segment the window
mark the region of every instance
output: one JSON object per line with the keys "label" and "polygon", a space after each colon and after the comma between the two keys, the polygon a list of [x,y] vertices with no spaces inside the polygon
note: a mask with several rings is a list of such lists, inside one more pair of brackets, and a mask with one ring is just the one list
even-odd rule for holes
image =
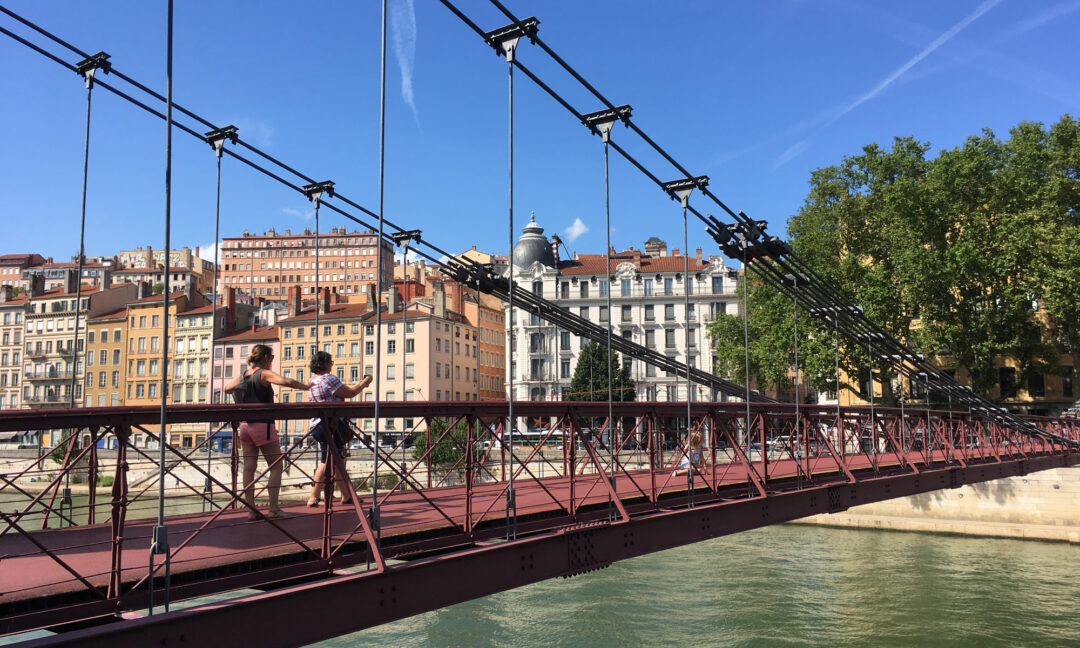
{"label": "window", "polygon": [[581,317],[584,319],[588,319],[589,317],[589,307],[581,307],[579,312]]}
{"label": "window", "polygon": [[396,366],[393,364],[388,364],[386,367],[386,379],[394,379],[396,375]]}
{"label": "window", "polygon": [[623,305],[621,308],[621,322],[630,322],[632,319],[632,306],[628,305]]}
{"label": "window", "polygon": [[560,367],[560,377],[565,379],[571,377],[570,368],[570,361],[566,360],[562,360]]}
{"label": "window", "polygon": [[560,299],[568,299],[570,290],[570,283],[565,281],[560,283]]}
{"label": "window", "polygon": [[654,293],[653,288],[653,279],[644,279],[644,296],[653,296]]}
{"label": "window", "polygon": [[675,329],[665,329],[665,348],[675,348]]}
{"label": "window", "polygon": [[564,331],[560,333],[560,349],[566,351],[570,351],[570,341],[571,337],[569,332]]}
{"label": "window", "polygon": [[663,279],[664,292],[662,293],[665,295],[673,295],[673,279],[669,277]]}
{"label": "window", "polygon": [[632,288],[631,287],[631,279],[622,279],[620,283],[621,289],[621,295],[625,297],[631,295]]}
{"label": "window", "polygon": [[999,377],[1000,398],[1012,398],[1016,396],[1015,369],[1010,367],[1001,367],[998,369]]}
{"label": "window", "polygon": [[645,331],[645,346],[650,349],[655,348],[655,330],[650,329]]}
{"label": "window", "polygon": [[712,289],[712,294],[721,294],[723,291],[722,281],[722,277],[712,277],[711,281]]}
{"label": "window", "polygon": [[1045,378],[1043,374],[1033,374],[1029,376],[1027,390],[1030,397],[1035,398],[1045,396]]}
{"label": "window", "polygon": [[654,306],[652,305],[644,305],[644,321],[649,322],[655,321]]}
{"label": "window", "polygon": [[365,344],[365,354],[370,355],[374,354],[374,341],[367,341],[363,344]]}
{"label": "window", "polygon": [[391,339],[387,341],[387,352],[390,354],[394,354],[396,351],[396,340]]}
{"label": "window", "polygon": [[410,353],[414,352],[414,340],[411,338],[407,338],[405,341],[405,352]]}
{"label": "window", "polygon": [[604,297],[608,296],[609,286],[609,280],[599,280],[599,296]]}
{"label": "window", "polygon": [[387,333],[392,334],[396,333],[396,323],[389,323],[387,326]]}
{"label": "window", "polygon": [[664,321],[673,321],[675,318],[675,308],[673,304],[664,304]]}
{"label": "window", "polygon": [[579,296],[582,298],[589,298],[589,285],[587,281],[582,281],[579,285]]}
{"label": "window", "polygon": [[108,351],[104,349],[99,351],[99,364],[104,366],[108,364]]}
{"label": "window", "polygon": [[411,363],[407,363],[405,366],[405,379],[414,379],[414,365]]}

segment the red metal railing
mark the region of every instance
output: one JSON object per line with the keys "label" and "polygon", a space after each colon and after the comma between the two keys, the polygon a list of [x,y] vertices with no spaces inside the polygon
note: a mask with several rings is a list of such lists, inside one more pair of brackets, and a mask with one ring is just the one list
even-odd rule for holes
{"label": "red metal railing", "polygon": [[[1070,457],[1068,442],[1080,442],[1080,426],[1075,419],[1031,419],[1051,437],[1031,436],[961,412],[804,406],[777,404],[751,404],[749,421],[743,403],[693,403],[688,428],[705,436],[704,462],[684,476],[672,473],[686,453],[686,403],[615,403],[613,426],[605,402],[520,402],[514,410],[522,419],[543,423],[526,434],[517,433],[511,449],[504,402],[410,403],[383,403],[379,414],[386,419],[412,418],[416,424],[391,447],[374,446],[363,426],[353,427],[351,458],[331,444],[327,483],[319,509],[303,505],[318,459],[305,434],[297,435],[278,461],[287,469],[285,518],[272,519],[260,508],[246,509],[235,444],[229,454],[207,453],[206,447],[258,410],[260,418],[300,421],[311,418],[371,420],[373,407],[362,403],[259,406],[177,406],[168,410],[169,425],[205,428],[205,439],[193,448],[169,448],[163,476],[148,445],[157,444],[159,410],[155,407],[0,412],[0,431],[50,431],[77,441],[47,456],[11,460],[0,482],[0,632],[7,633],[144,609],[150,588],[164,588],[164,561],[146,563],[160,477],[166,481],[172,601],[299,578],[328,577],[347,567],[378,575],[400,568],[385,562],[475,548],[509,533],[507,493],[513,475],[516,510],[513,528],[522,536],[557,533],[586,524],[618,524],[675,509],[765,498],[810,489],[1060,455]],[[348,505],[333,501],[328,488],[335,475],[345,475]],[[254,482],[262,485],[271,467],[263,465]],[[412,449],[401,445],[410,437],[419,443]],[[111,480],[107,494],[94,486]]]}

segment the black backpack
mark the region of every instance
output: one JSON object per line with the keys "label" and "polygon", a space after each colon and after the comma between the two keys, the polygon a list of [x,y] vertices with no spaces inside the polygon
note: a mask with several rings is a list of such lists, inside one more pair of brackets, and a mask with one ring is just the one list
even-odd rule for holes
{"label": "black backpack", "polygon": [[233,402],[237,404],[244,403],[257,403],[261,402],[256,393],[256,385],[254,378],[259,374],[259,370],[244,378],[234,389],[232,393]]}

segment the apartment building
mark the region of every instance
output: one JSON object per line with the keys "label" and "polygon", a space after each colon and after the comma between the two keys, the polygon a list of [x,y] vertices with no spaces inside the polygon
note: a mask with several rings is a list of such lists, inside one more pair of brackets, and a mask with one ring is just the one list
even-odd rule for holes
{"label": "apartment building", "polygon": [[22,339],[24,314],[28,300],[25,294],[16,297],[12,297],[13,285],[0,285],[0,409],[17,409],[20,405],[20,380],[22,372],[22,364],[21,360],[23,349]]}
{"label": "apartment building", "polygon": [[[720,256],[702,257],[700,248],[694,257],[683,257],[677,249],[668,254],[666,244],[655,238],[646,242],[646,251],[632,249],[613,254],[609,271],[605,273],[606,255],[578,254],[572,259],[559,262],[541,227],[532,221],[524,229],[513,251],[516,283],[582,317],[601,326],[612,325],[612,333],[696,368],[711,370],[714,356],[706,335],[706,327],[717,313],[738,313],[737,272],[727,267]],[[514,398],[533,400],[560,399],[568,389],[581,350],[586,340],[559,328],[532,313],[515,309],[512,319],[513,335],[506,353],[514,373]],[[681,401],[687,398],[686,380],[639,360],[631,359],[631,374],[637,387],[637,400]],[[693,400],[716,400],[718,396],[695,384],[692,394]],[[610,291],[613,312],[609,314],[607,302]]]}
{"label": "apartment building", "polygon": [[85,396],[84,402],[85,407],[117,407],[125,404],[124,393],[126,382],[126,354],[128,318],[126,305],[116,310],[88,318],[86,325],[86,337],[87,341],[86,360]]}
{"label": "apartment building", "polygon": [[[194,251],[188,247],[177,250],[172,250],[169,255],[170,269],[188,269],[196,291],[204,293],[213,292],[214,262],[200,258],[200,247],[195,247]],[[116,258],[121,268],[139,270],[163,269],[165,262],[165,250],[156,250],[149,246],[145,248],[138,247],[134,250],[123,250],[117,253]],[[185,288],[175,285],[175,281],[170,283],[170,290],[176,292]],[[150,284],[163,282],[159,279]]]}
{"label": "apartment building", "polygon": [[[131,406],[161,404],[162,329],[163,295],[153,295],[128,303],[127,308],[128,324],[126,382],[124,392],[125,404]],[[182,292],[175,292],[169,295],[167,305],[170,336],[175,336],[177,332],[177,315],[205,304],[205,298],[198,294],[193,298]]]}
{"label": "apartment building", "polygon": [[[376,282],[377,275],[381,274],[383,285],[388,285],[393,277],[393,243],[383,241],[383,266],[378,269],[378,236],[373,232],[348,231],[343,227],[318,234],[318,238],[308,229],[297,235],[286,229],[282,235],[272,228],[260,236],[245,231],[241,237],[223,238],[220,277],[223,286],[235,288],[250,295],[270,300],[286,301],[288,286],[300,285],[303,295],[314,299],[316,284],[340,295],[361,295],[368,290],[367,286]],[[318,245],[318,267],[316,267],[316,241]]]}
{"label": "apartment building", "polygon": [[5,254],[0,256],[0,286],[8,286],[26,289],[28,285],[23,278],[23,271],[28,268],[44,264],[47,260],[38,254]]}
{"label": "apartment building", "polygon": [[[45,263],[25,268],[22,272],[22,277],[25,285],[29,286],[34,277],[41,277],[43,290],[48,291],[60,287],[67,287],[68,276],[73,273],[77,274],[79,269],[77,262],[54,262],[48,258]],[[100,262],[92,262],[88,261],[83,263],[82,272],[82,284],[92,289],[103,286],[109,288],[111,266]]]}
{"label": "apartment building", "polygon": [[[189,268],[177,267],[169,270],[168,289],[170,293],[181,292],[191,295],[198,293],[205,294],[212,291],[206,286],[212,285],[212,280],[196,273]],[[111,273],[111,281],[113,285],[145,283],[152,286],[165,286],[165,275],[164,268],[124,268]]]}

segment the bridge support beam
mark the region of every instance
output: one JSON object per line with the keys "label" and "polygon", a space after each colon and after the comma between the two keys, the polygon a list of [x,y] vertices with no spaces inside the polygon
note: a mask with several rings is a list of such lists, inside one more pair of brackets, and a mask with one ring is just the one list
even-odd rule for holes
{"label": "bridge support beam", "polygon": [[[505,543],[481,544],[456,554],[426,558],[387,568],[384,572],[343,575],[242,598],[90,628],[28,642],[29,646],[69,646],[113,648],[117,645],[169,645],[232,646],[235,642],[230,629],[243,626],[250,642],[265,648],[295,646],[335,637],[445,606],[556,577],[568,577],[606,567],[616,561],[820,513],[839,512],[852,506],[1043,470],[1080,464],[1080,452],[983,464],[926,469],[922,473],[869,479],[855,483],[840,482],[788,493],[771,493],[769,497],[703,504],[694,508],[650,513],[619,524],[584,525]],[[265,618],[289,618],[299,608],[312,612],[304,624],[266,624]]]}

